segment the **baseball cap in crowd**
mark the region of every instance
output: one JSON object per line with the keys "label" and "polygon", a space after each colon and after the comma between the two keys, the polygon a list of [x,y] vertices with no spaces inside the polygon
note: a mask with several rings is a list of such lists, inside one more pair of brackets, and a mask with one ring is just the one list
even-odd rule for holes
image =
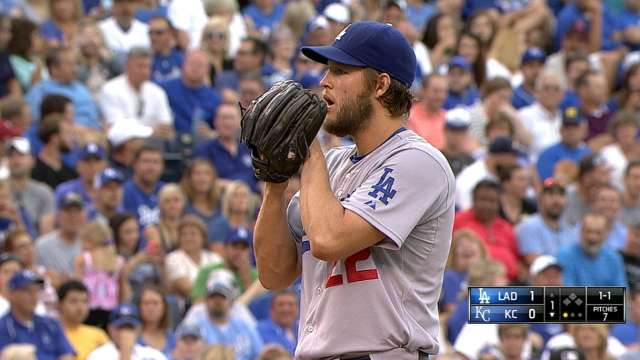
{"label": "baseball cap in crowd", "polygon": [[8,290],[16,290],[23,289],[33,284],[44,285],[44,280],[32,271],[28,270],[20,270],[13,275],[9,281],[8,286]]}
{"label": "baseball cap in crowd", "polygon": [[573,106],[569,107],[567,107],[562,113],[562,125],[578,125],[582,123],[584,119],[584,117],[581,111],[577,108]]}
{"label": "baseball cap in crowd", "polygon": [[334,21],[340,23],[345,24],[349,23],[350,19],[350,13],[348,7],[341,3],[333,3],[324,8],[323,14],[326,19]]}
{"label": "baseball cap in crowd", "polygon": [[1,120],[0,118],[0,140],[5,140],[10,138],[17,137],[21,136],[22,132],[21,130],[15,127],[14,126],[10,121],[6,120]]}
{"label": "baseball cap in crowd", "polygon": [[544,63],[546,60],[546,55],[544,51],[539,48],[535,47],[531,48],[528,48],[523,54],[521,59],[521,63],[523,64],[532,61],[539,61]]}
{"label": "baseball cap in crowd", "polygon": [[233,228],[229,231],[225,240],[226,243],[237,243],[239,242],[247,244],[249,246],[251,246],[251,233],[246,229],[242,227],[237,228]]}
{"label": "baseball cap in crowd", "polygon": [[521,156],[522,152],[514,146],[513,140],[509,137],[496,137],[489,145],[489,153],[494,154],[512,154],[517,156]]}
{"label": "baseball cap in crowd", "polygon": [[542,193],[553,193],[555,192],[564,194],[566,189],[565,188],[565,187],[556,180],[554,178],[550,177],[545,179],[542,184]]}
{"label": "baseball cap in crowd", "polygon": [[377,22],[363,21],[350,24],[337,36],[333,44],[326,46],[306,46],[302,48],[303,54],[313,60],[325,64],[332,60],[337,63],[359,67],[369,67],[383,73],[387,73],[391,77],[410,87],[414,80],[417,64],[416,58],[412,47],[401,33],[391,25]]}
{"label": "baseball cap in crowd", "polygon": [[86,160],[90,158],[94,158],[102,160],[106,159],[105,149],[99,143],[91,142],[86,144],[80,149],[79,156],[79,160]]}
{"label": "baseball cap in crowd", "polygon": [[67,208],[72,206],[83,207],[84,203],[81,195],[77,193],[72,191],[68,191],[62,195],[59,199],[58,204],[58,208],[61,209]]}
{"label": "baseball cap in crowd", "polygon": [[455,108],[448,111],[445,115],[445,127],[454,130],[467,130],[470,126],[470,115],[469,111],[463,108]]}
{"label": "baseball cap in crowd", "polygon": [[4,253],[0,254],[0,267],[6,263],[12,261],[17,262],[20,264],[22,264],[22,260],[18,257],[12,254],[8,253]]}
{"label": "baseball cap in crowd", "polygon": [[123,303],[117,307],[110,313],[109,318],[109,325],[112,325],[118,328],[125,326],[129,326],[134,327],[140,325],[140,321],[136,307],[131,304],[127,303]]}
{"label": "baseball cap in crowd", "polygon": [[589,32],[589,25],[585,20],[581,18],[577,18],[569,27],[564,36],[570,35],[574,35],[587,36]]}
{"label": "baseball cap in crowd", "polygon": [[394,6],[398,7],[401,11],[406,12],[407,10],[407,4],[405,0],[388,0],[386,4],[386,8],[388,8]]}
{"label": "baseball cap in crowd", "polygon": [[101,188],[110,182],[116,182],[120,184],[125,183],[125,178],[123,174],[119,171],[113,168],[106,168],[94,178],[94,188]]}
{"label": "baseball cap in crowd", "polygon": [[198,339],[202,338],[202,334],[199,327],[195,325],[191,324],[181,324],[176,331],[176,338],[181,339],[189,337]]}
{"label": "baseball cap in crowd", "polygon": [[465,71],[469,71],[471,70],[471,66],[467,59],[463,57],[458,55],[451,58],[449,64],[449,69],[451,69],[455,67],[461,68]]}
{"label": "baseball cap in crowd", "polygon": [[550,255],[541,255],[534,260],[530,267],[529,271],[531,276],[533,277],[539,274],[543,271],[551,267],[555,267],[559,269],[562,269],[556,258]]}
{"label": "baseball cap in crowd", "polygon": [[132,139],[140,138],[145,139],[151,136],[153,132],[153,128],[141,124],[134,119],[121,119],[114,122],[108,131],[107,136],[110,143],[115,147],[117,147]]}
{"label": "baseball cap in crowd", "polygon": [[6,148],[7,152],[9,152],[14,151],[14,150],[23,155],[30,154],[31,150],[31,148],[29,140],[23,137],[17,137],[12,139],[7,143]]}
{"label": "baseball cap in crowd", "polygon": [[226,281],[214,279],[213,281],[209,281],[206,288],[207,292],[207,296],[216,295],[221,295],[228,299],[233,299],[235,296],[235,289],[232,284]]}
{"label": "baseball cap in crowd", "polygon": [[308,32],[312,32],[316,30],[317,29],[328,29],[329,27],[329,23],[326,17],[321,15],[316,17],[313,20],[308,23]]}

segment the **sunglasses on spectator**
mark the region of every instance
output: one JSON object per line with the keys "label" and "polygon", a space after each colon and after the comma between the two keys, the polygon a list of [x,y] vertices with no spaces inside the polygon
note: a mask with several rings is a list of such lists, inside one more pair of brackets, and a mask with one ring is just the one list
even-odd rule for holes
{"label": "sunglasses on spectator", "polygon": [[561,90],[561,87],[558,85],[542,85],[542,90],[547,91],[555,91],[557,92]]}
{"label": "sunglasses on spectator", "polygon": [[149,32],[148,32],[150,36],[161,35],[162,35],[168,32],[167,31],[166,29],[152,29],[154,30],[149,30]]}
{"label": "sunglasses on spectator", "polygon": [[224,39],[226,36],[224,32],[206,32],[203,36],[207,39]]}

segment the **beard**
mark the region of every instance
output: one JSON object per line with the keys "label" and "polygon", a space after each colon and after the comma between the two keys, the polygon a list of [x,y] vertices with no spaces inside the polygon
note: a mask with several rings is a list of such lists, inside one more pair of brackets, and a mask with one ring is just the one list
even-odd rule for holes
{"label": "beard", "polygon": [[560,219],[562,215],[563,212],[561,211],[556,211],[556,209],[548,209],[545,213],[546,216],[550,219],[554,221],[556,221]]}
{"label": "beard", "polygon": [[335,121],[325,121],[324,128],[328,133],[340,137],[344,137],[348,135],[352,135],[365,128],[368,124],[373,111],[373,106],[372,101],[370,98],[370,92],[365,90],[353,98],[348,100],[337,110]]}

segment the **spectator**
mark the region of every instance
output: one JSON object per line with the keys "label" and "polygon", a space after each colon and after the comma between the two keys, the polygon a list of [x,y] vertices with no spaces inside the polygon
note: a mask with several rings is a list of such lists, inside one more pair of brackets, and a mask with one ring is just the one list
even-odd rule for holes
{"label": "spectator", "polygon": [[75,350],[77,360],[85,360],[91,352],[100,346],[108,342],[108,336],[102,329],[92,326],[83,324],[89,314],[89,292],[86,286],[82,282],[75,280],[71,280],[61,285],[58,291],[58,296],[61,324],[67,338]]}
{"label": "spectator", "polygon": [[9,60],[13,72],[20,85],[23,93],[27,91],[30,87],[40,81],[48,78],[47,70],[41,58],[44,50],[44,44],[39,32],[37,25],[29,20],[21,18],[16,18],[11,20],[11,36],[7,45],[7,49],[10,55]]}
{"label": "spectator", "polygon": [[592,150],[596,151],[612,142],[611,136],[606,132],[609,123],[613,118],[615,111],[607,103],[609,90],[606,77],[602,74],[594,71],[588,71],[576,79],[576,91],[579,97],[580,105],[580,111],[584,114],[588,127],[588,131],[586,139],[589,146]]}
{"label": "spectator", "polygon": [[176,360],[191,360],[198,359],[198,356],[204,355],[204,351],[205,347],[200,330],[196,325],[182,324],[176,331],[176,344],[170,358]]}
{"label": "spectator", "polygon": [[108,225],[98,221],[93,221],[82,228],[79,235],[83,246],[82,253],[76,257],[74,264],[75,272],[75,278],[82,280],[88,288],[90,293],[90,313],[85,323],[103,328],[106,328],[110,312],[116,308],[119,302],[129,297],[130,290],[127,286],[126,279],[121,274],[125,262],[124,258],[118,255],[115,245],[112,240],[112,233]]}
{"label": "spectator", "polygon": [[76,166],[76,171],[80,176],[76,179],[70,180],[60,184],[56,188],[56,198],[58,199],[64,194],[71,191],[81,195],[85,204],[91,206],[95,197],[95,193],[94,182],[96,177],[103,171],[106,166],[106,158],[105,149],[99,143],[91,142],[86,144],[80,149]]}
{"label": "spectator", "polygon": [[444,133],[444,138],[445,146],[441,151],[449,163],[456,178],[466,167],[474,163],[475,160],[471,154],[470,148],[469,144],[471,140],[470,135],[468,130],[470,126],[470,117],[469,112],[465,109],[459,108],[448,111],[445,116]]}
{"label": "spectator", "polygon": [[209,264],[223,262],[221,257],[205,249],[207,238],[206,228],[203,222],[193,215],[185,215],[178,226],[178,238],[179,248],[168,254],[165,261],[171,286],[175,293],[184,298],[188,298],[190,295],[199,270]]}
{"label": "spectator", "polygon": [[229,30],[227,29],[229,25],[225,18],[219,16],[215,16],[208,21],[203,30],[201,49],[208,55],[210,86],[217,86],[215,80],[217,75],[225,71],[233,70],[233,63],[228,57],[231,39]]}
{"label": "spectator", "polygon": [[454,231],[461,229],[469,229],[477,234],[483,241],[491,257],[505,265],[509,279],[513,281],[519,277],[520,257],[512,226],[509,223],[498,216],[499,208],[500,204],[499,200],[501,191],[499,184],[491,180],[482,180],[473,188],[473,204],[472,208],[457,213],[455,218]]}
{"label": "spectator", "polygon": [[627,228],[619,219],[621,207],[621,194],[617,189],[610,185],[601,185],[596,191],[592,207],[594,212],[603,215],[607,221],[607,228],[605,244],[606,245],[614,249],[618,250],[624,247],[628,234]]}
{"label": "spectator", "polygon": [[609,330],[607,324],[578,324],[571,327],[571,334],[578,349],[582,351],[587,359],[593,358],[608,359],[615,358],[607,352],[607,346],[609,335]]}
{"label": "spectator", "polygon": [[251,191],[245,183],[238,181],[234,181],[227,186],[222,201],[222,212],[229,226],[233,229],[238,229],[242,228],[249,231],[253,229],[257,207],[258,206],[255,195]]}
{"label": "spectator", "polygon": [[169,359],[176,345],[176,335],[170,330],[171,324],[171,318],[169,304],[166,297],[160,288],[153,286],[146,286],[139,290],[137,298],[137,307],[140,315],[141,327],[141,333],[136,342],[142,346],[148,346],[161,352]]}
{"label": "spectator", "polygon": [[229,89],[236,90],[239,86],[239,79],[246,75],[269,76],[271,71],[264,66],[268,52],[268,48],[267,44],[258,38],[249,37],[242,40],[234,58],[232,71],[227,71],[221,72],[215,80],[216,87],[220,92],[224,89]]}
{"label": "spectator", "polygon": [[629,163],[625,169],[624,178],[624,190],[622,196],[622,208],[620,217],[625,225],[630,226],[636,222],[635,220],[640,218],[640,160],[636,160]]}
{"label": "spectator", "polygon": [[[17,229],[8,233],[4,245],[4,252],[16,257],[21,261],[21,269],[30,270],[44,280],[44,286],[42,290],[39,294],[39,300],[35,310],[37,315],[48,315],[54,317],[58,314],[58,307],[56,289],[60,284],[60,279],[54,277],[52,273],[44,266],[36,264],[36,253],[33,239],[28,232],[22,229]],[[3,313],[0,309],[0,314]]]}
{"label": "spectator", "polygon": [[9,281],[8,286],[10,292],[9,299],[11,307],[9,313],[0,318],[0,349],[10,344],[23,343],[35,345],[37,358],[45,360],[70,360],[75,359],[75,351],[67,339],[59,321],[50,318],[34,314],[39,292],[42,287],[43,280],[29,270],[21,270],[13,275]]}
{"label": "spectator", "polygon": [[207,16],[205,12],[203,1],[191,0],[171,0],[168,5],[168,18],[178,31],[178,43],[181,49],[196,48],[200,43],[202,30],[207,21]]}
{"label": "spectator", "polygon": [[[495,347],[491,346],[482,350],[478,355],[478,359],[482,360],[489,359],[522,359],[525,354],[525,349],[526,341],[529,336],[529,325],[525,324],[498,324],[498,336],[499,342]],[[496,351],[499,357],[494,357],[491,351]]]}
{"label": "spectator", "polygon": [[111,167],[121,172],[126,179],[130,178],[133,174],[132,168],[135,155],[139,149],[143,146],[146,140],[154,133],[152,128],[127,119],[122,119],[117,121],[108,129],[107,137],[111,146],[109,162]]}
{"label": "spectator", "polygon": [[[487,58],[483,48],[483,42],[481,38],[467,31],[463,31],[458,37],[456,47],[455,54],[464,57],[470,65],[471,79],[477,88],[482,88],[486,80],[489,80],[498,76],[499,75],[506,78],[509,78],[511,74],[506,71],[507,73],[498,74],[493,71],[495,67],[491,65],[499,64],[495,60]],[[499,65],[502,71],[504,66]]]}
{"label": "spectator", "polygon": [[6,236],[8,232],[17,229],[33,229],[32,223],[27,212],[23,209],[19,209],[13,201],[8,181],[0,181],[0,243],[4,242]]}
{"label": "spectator", "polygon": [[476,262],[482,260],[487,259],[487,251],[483,242],[473,231],[466,229],[454,231],[452,242],[451,249],[447,263],[447,268],[444,274],[442,290],[441,296],[439,302],[442,314],[447,315],[451,313],[455,308],[460,299],[466,292],[468,276],[470,267]]}
{"label": "spectator", "polygon": [[215,279],[207,284],[207,295],[206,299],[207,317],[198,317],[194,324],[199,327],[206,344],[221,344],[233,347],[235,351],[236,359],[241,360],[248,360],[253,359],[258,356],[263,346],[262,339],[255,329],[242,321],[230,316],[230,311],[234,298],[234,289],[232,284],[213,278]]}
{"label": "spectator", "polygon": [[448,83],[446,77],[440,75],[432,74],[425,77],[422,83],[421,96],[422,100],[412,106],[407,124],[408,128],[412,130],[424,138],[435,147],[439,149],[443,149],[445,142],[444,132],[445,116],[446,113],[443,107],[444,102],[447,96],[448,88]]}
{"label": "spectator", "polygon": [[107,81],[119,74],[121,66],[107,47],[97,24],[93,22],[89,22],[82,25],[77,41],[79,56],[77,73],[77,77],[90,91],[95,99],[98,95],[100,90]]}
{"label": "spectator", "polygon": [[273,66],[274,71],[267,80],[267,84],[270,86],[278,81],[294,79],[294,71],[293,60],[296,54],[296,41],[293,37],[291,30],[284,25],[281,25],[273,30],[269,38],[270,58],[270,65]]}
{"label": "spectator", "polygon": [[10,293],[9,282],[13,275],[22,270],[23,268],[22,262],[20,258],[10,253],[2,253],[0,256],[0,316],[6,315],[10,310],[10,302],[9,304]]}
{"label": "spectator", "polygon": [[266,319],[259,322],[257,326],[257,330],[265,344],[277,344],[283,346],[292,356],[294,354],[297,342],[297,336],[298,326],[297,322],[298,312],[298,299],[297,295],[293,290],[286,290],[275,291],[271,299],[270,319]]}
{"label": "spectator", "polygon": [[83,15],[82,9],[79,3],[74,0],[51,0],[49,3],[49,10],[50,18],[41,24],[41,33],[49,48],[54,48],[62,46],[74,46],[80,29],[80,21]]}
{"label": "spectator", "polygon": [[98,107],[94,101],[91,93],[87,87],[77,80],[76,73],[77,65],[76,54],[72,48],[59,48],[49,52],[46,57],[46,64],[50,75],[49,79],[43,80],[32,86],[26,96],[26,99],[30,105],[32,113],[37,117],[40,117],[39,108],[43,99],[50,94],[58,94],[66,96],[73,101],[75,112],[75,123],[93,129],[100,129],[101,125],[98,118]]}
{"label": "spectator", "polygon": [[568,225],[560,220],[562,214],[566,204],[565,188],[557,181],[552,178],[548,178],[543,182],[541,191],[538,196],[538,213],[522,221],[516,228],[516,234],[520,253],[524,256],[523,261],[528,265],[533,264],[534,260],[543,255],[555,255],[560,247],[567,245],[572,233],[572,228]]}
{"label": "spectator", "polygon": [[618,14],[620,28],[623,38],[623,42],[631,46],[631,50],[640,50],[640,29],[639,25],[640,17],[640,2],[633,0],[625,0],[623,3],[623,7]]}
{"label": "spectator", "polygon": [[21,97],[15,96],[17,97],[9,97],[0,103],[0,118],[6,122],[4,125],[10,128],[14,132],[10,135],[17,136],[23,136],[32,124],[32,115],[29,107],[25,100]]}
{"label": "spectator", "polygon": [[125,210],[137,216],[141,229],[158,221],[159,217],[159,210],[157,206],[157,196],[159,191],[163,184],[160,179],[164,167],[163,160],[163,151],[151,144],[146,144],[139,148],[134,156],[133,165],[134,172],[132,177],[123,184],[124,200],[123,205]]}
{"label": "spectator", "polygon": [[144,236],[147,243],[154,243],[158,245],[165,254],[174,251],[179,247],[178,234],[178,229],[181,219],[185,212],[186,197],[181,188],[175,182],[163,185],[158,194],[158,200],[159,218],[158,222],[149,226],[144,229]]}
{"label": "spectator", "polygon": [[549,73],[537,74],[534,80],[535,88],[531,88],[536,99],[530,105],[520,108],[518,115],[527,131],[531,134],[532,142],[528,152],[534,161],[537,160],[541,152],[548,147],[560,141],[561,114],[559,107],[564,91],[561,80],[557,75]]}
{"label": "spectator", "polygon": [[[33,155],[36,156],[41,152],[43,145],[42,140],[38,137],[39,126],[48,115],[55,114],[62,116],[68,123],[70,127],[74,127],[75,108],[74,108],[72,100],[63,95],[57,94],[51,94],[44,97],[40,105],[40,119],[33,122],[27,131],[25,136],[30,140]],[[66,152],[62,159],[70,166],[73,166],[73,159],[70,153]],[[76,147],[72,138],[69,143],[69,147]]]}
{"label": "spectator", "polygon": [[210,122],[213,118],[217,108],[222,99],[215,90],[206,84],[208,67],[206,53],[201,50],[190,50],[185,57],[181,77],[164,82],[160,84],[168,96],[169,104],[174,115],[174,130],[179,134],[188,134],[199,135],[205,138],[210,137],[212,125]]}
{"label": "spectator", "polygon": [[14,72],[10,62],[9,52],[7,51],[7,47],[12,35],[11,19],[4,14],[0,13],[0,99],[10,96],[17,96],[22,93],[20,85],[16,78],[16,74]]}
{"label": "spectator", "polygon": [[[563,286],[562,270],[556,258],[549,255],[540,255],[531,264],[529,268],[529,283],[533,286]],[[563,324],[544,323],[539,324],[532,324],[530,328],[532,332],[541,336],[544,343],[554,336],[560,334],[563,330]]]}
{"label": "spectator", "polygon": [[638,133],[639,125],[636,119],[636,114],[624,111],[617,113],[609,125],[609,132],[614,142],[603,147],[600,152],[601,155],[612,169],[612,184],[623,190],[623,174],[629,162],[633,160],[640,160],[640,145],[636,139]]}
{"label": "spectator", "polygon": [[534,91],[536,82],[541,72],[546,60],[546,55],[542,49],[536,48],[529,48],[522,54],[520,69],[523,76],[522,84],[513,90],[512,104],[514,108],[519,109],[531,105],[535,102]]}
{"label": "spectator", "polygon": [[252,100],[256,99],[266,91],[265,83],[264,82],[259,74],[247,74],[239,77],[239,91],[240,103],[242,107],[247,108],[250,104]]}
{"label": "spectator", "polygon": [[626,238],[625,246],[619,250],[624,262],[625,271],[630,290],[634,292],[640,290],[640,222],[637,218],[633,224],[629,225],[628,237]]}
{"label": "spectator", "polygon": [[166,357],[159,351],[149,347],[135,343],[141,331],[139,316],[135,307],[128,303],[123,303],[110,313],[108,331],[111,341],[110,341],[99,347],[89,354],[88,360],[114,359],[118,358],[122,359],[141,360],[166,360]]}
{"label": "spectator", "polygon": [[515,226],[523,220],[537,212],[537,204],[526,195],[531,186],[531,179],[528,169],[519,165],[514,166],[506,166],[498,168],[498,175],[502,189],[500,200],[500,217],[507,221],[514,226]]}
{"label": "spectator", "polygon": [[99,27],[108,48],[117,56],[121,58],[131,50],[137,47],[141,47],[148,48],[150,44],[147,25],[134,18],[135,12],[137,10],[138,0],[113,0],[113,4],[110,10],[111,16],[99,22]]}
{"label": "spectator", "polygon": [[13,201],[22,217],[31,221],[22,221],[26,224],[30,222],[33,228],[28,229],[33,235],[38,234],[45,234],[54,229],[54,222],[55,200],[53,193],[50,188],[39,182],[32,180],[30,176],[34,163],[30,150],[28,140],[24,138],[14,138],[8,145],[8,165],[10,173],[9,180],[9,184]]}
{"label": "spectator", "polygon": [[87,220],[91,221],[96,220],[108,224],[110,218],[122,210],[123,190],[123,184],[125,180],[124,176],[118,171],[112,168],[106,168],[95,176],[93,184],[94,193],[92,206],[87,211]]}
{"label": "spectator", "polygon": [[[125,73],[111,80],[104,85],[99,95],[99,105],[106,123],[110,125],[123,119],[128,119],[142,125],[154,128],[154,136],[162,138],[169,139],[172,135],[171,129],[173,120],[165,91],[157,85],[149,81],[151,73],[151,54],[147,49],[135,47],[130,50],[127,57]],[[126,2],[127,0],[119,0]]]}
{"label": "spectator", "polygon": [[284,5],[273,0],[257,0],[246,7],[243,12],[244,16],[250,19],[255,29],[263,36],[268,36],[270,33],[282,19],[284,12]]}
{"label": "spectator", "polygon": [[448,95],[443,105],[445,109],[449,110],[459,106],[466,107],[470,107],[480,100],[480,95],[476,87],[473,82],[470,63],[463,56],[454,56],[448,64],[448,78],[449,86]]}
{"label": "spectator", "polygon": [[[614,99],[619,105],[620,111],[630,112],[637,115],[640,108],[640,91],[640,77],[638,76],[640,73],[640,63],[634,62],[633,64],[629,65],[624,72],[621,87]],[[625,66],[623,63],[623,69]]]}
{"label": "spectator", "polygon": [[[557,257],[563,270],[565,285],[570,286],[627,286],[622,258],[615,250],[603,245],[606,239],[607,221],[604,216],[593,213],[586,213],[582,219],[579,242],[566,245],[558,251]],[[608,269],[602,272],[601,269]]]}
{"label": "spectator", "polygon": [[537,160],[536,167],[538,178],[542,180],[548,178],[553,177],[556,166],[564,160],[568,160],[576,164],[578,164],[582,158],[590,154],[591,151],[584,142],[587,128],[583,115],[574,107],[567,107],[562,114],[562,123],[560,129],[560,141],[541,150]]}
{"label": "spectator", "polygon": [[487,156],[483,159],[477,160],[460,172],[456,180],[456,204],[458,209],[462,210],[467,209],[471,206],[472,194],[472,190],[479,181],[486,178],[493,180],[497,180],[498,168],[504,167],[516,164],[517,158],[520,153],[514,146],[513,142],[510,138],[504,137],[498,137],[490,143]]}
{"label": "spectator", "polygon": [[114,241],[118,254],[129,260],[139,254],[138,250],[140,247],[140,241],[141,237],[137,217],[133,214],[125,211],[117,214],[112,217],[109,224],[112,230],[114,237]]}
{"label": "spectator", "polygon": [[611,335],[618,339],[625,347],[632,349],[637,349],[640,345],[640,292],[635,288],[630,295],[630,299],[631,301],[626,323],[612,325],[611,330]]}
{"label": "spectator", "polygon": [[175,29],[167,18],[163,16],[153,16],[149,21],[149,35],[153,57],[151,80],[157,83],[161,81],[168,80],[179,77],[184,59],[184,54],[176,45],[176,38]]}
{"label": "spectator", "polygon": [[61,197],[57,206],[56,222],[57,226],[55,231],[49,233],[41,236],[36,240],[36,253],[37,263],[46,267],[51,274],[63,281],[75,275],[74,262],[78,255],[80,255],[82,248],[82,244],[79,233],[85,222],[85,213],[83,209],[84,203],[81,196],[77,193],[69,192]]}
{"label": "spectator", "polygon": [[237,106],[229,104],[223,104],[218,107],[214,122],[216,131],[218,135],[216,138],[205,142],[199,145],[194,151],[193,156],[205,158],[212,162],[218,174],[220,184],[226,186],[230,181],[235,180],[243,181],[250,186],[253,191],[257,191],[258,185],[258,181],[252,171],[249,151],[245,144],[241,143],[239,138],[241,114]]}
{"label": "spectator", "polygon": [[252,243],[252,233],[245,228],[241,228],[232,229],[225,239],[224,251],[225,263],[228,269],[234,273],[239,281],[238,286],[241,292],[246,291],[257,279],[257,269],[253,266],[252,261],[253,248]]}
{"label": "spectator", "polygon": [[[440,66],[449,63],[450,58],[455,51],[456,43],[458,36],[457,20],[456,16],[442,12],[434,15],[428,20],[422,37],[422,41],[428,49],[432,68],[436,69]],[[461,85],[458,89],[465,89]]]}
{"label": "spectator", "polygon": [[71,151],[72,141],[72,125],[68,119],[59,114],[51,114],[44,117],[39,124],[38,132],[38,136],[44,145],[43,146],[37,157],[35,165],[31,173],[31,177],[35,180],[45,183],[54,189],[60,184],[66,181],[79,177],[75,170],[64,163],[62,155]]}
{"label": "spectator", "polygon": [[610,184],[610,168],[602,158],[598,155],[591,155],[583,158],[580,162],[578,177],[578,183],[574,186],[568,187],[567,196],[567,203],[562,217],[563,221],[567,222],[572,225],[577,224],[585,213],[587,213],[592,207],[598,188]]}
{"label": "spectator", "polygon": [[557,16],[558,22],[554,39],[555,47],[560,47],[560,42],[575,22],[580,21],[589,29],[588,48],[589,52],[595,52],[601,50],[613,50],[621,43],[616,40],[620,27],[615,17],[606,4],[598,1],[578,1],[574,3],[567,4]]}

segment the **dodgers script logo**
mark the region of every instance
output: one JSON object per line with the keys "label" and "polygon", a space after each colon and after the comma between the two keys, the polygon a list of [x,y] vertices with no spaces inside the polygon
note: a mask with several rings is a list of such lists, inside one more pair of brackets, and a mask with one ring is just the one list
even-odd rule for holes
{"label": "dodgers script logo", "polygon": [[349,28],[351,24],[348,24],[350,25],[346,25],[348,26],[346,27],[336,36],[335,40],[337,41],[341,39],[346,32],[348,28]]}
{"label": "dodgers script logo", "polygon": [[[393,187],[395,182],[395,178],[389,174],[393,173],[393,169],[389,168],[385,168],[384,171],[377,184],[373,185],[371,191],[367,194],[375,199],[376,199],[381,201],[384,205],[388,205],[390,199],[391,199],[396,195],[397,191]],[[374,200],[368,200],[365,204],[373,209],[377,208]]]}

